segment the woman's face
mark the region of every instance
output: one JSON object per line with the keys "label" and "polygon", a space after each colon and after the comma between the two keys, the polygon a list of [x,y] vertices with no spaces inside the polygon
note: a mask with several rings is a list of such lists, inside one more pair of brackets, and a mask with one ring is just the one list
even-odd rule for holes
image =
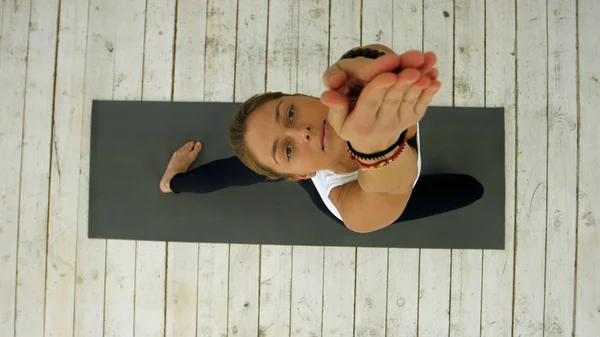
{"label": "woman's face", "polygon": [[299,178],[311,178],[317,170],[332,169],[340,162],[343,155],[347,156],[345,143],[335,132],[327,121],[328,107],[317,98],[298,95],[300,96],[286,96],[266,102],[249,115],[247,122],[246,144],[249,150],[260,163],[279,173],[291,174]]}

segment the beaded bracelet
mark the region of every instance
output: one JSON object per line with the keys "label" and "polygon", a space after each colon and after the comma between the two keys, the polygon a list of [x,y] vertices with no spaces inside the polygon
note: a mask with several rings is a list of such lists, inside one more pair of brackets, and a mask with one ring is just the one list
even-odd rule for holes
{"label": "beaded bracelet", "polygon": [[364,57],[368,58],[375,59],[381,56],[385,55],[385,53],[381,51],[369,48],[358,48],[349,51],[344,54],[340,59],[346,59],[360,57]]}
{"label": "beaded bracelet", "polygon": [[347,147],[350,154],[354,157],[358,159],[367,160],[374,160],[383,158],[398,146],[400,146],[405,139],[406,134],[408,130],[404,130],[401,134],[396,142],[386,149],[372,154],[364,154],[357,151],[351,146],[350,142],[347,142]]}
{"label": "beaded bracelet", "polygon": [[371,164],[367,164],[362,162],[351,154],[351,157],[358,163],[361,168],[365,170],[370,169],[378,169],[387,166],[396,160],[402,153],[407,144],[406,133],[403,133],[401,137],[402,141],[392,156],[388,158],[378,162]]}

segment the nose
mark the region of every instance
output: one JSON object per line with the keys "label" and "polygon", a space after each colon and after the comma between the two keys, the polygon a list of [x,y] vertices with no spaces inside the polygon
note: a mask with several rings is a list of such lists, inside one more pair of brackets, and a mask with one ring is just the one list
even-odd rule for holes
{"label": "nose", "polygon": [[311,129],[308,125],[303,127],[295,128],[291,130],[292,135],[290,135],[294,138],[298,139],[299,141],[310,142],[314,136],[314,135],[311,134]]}

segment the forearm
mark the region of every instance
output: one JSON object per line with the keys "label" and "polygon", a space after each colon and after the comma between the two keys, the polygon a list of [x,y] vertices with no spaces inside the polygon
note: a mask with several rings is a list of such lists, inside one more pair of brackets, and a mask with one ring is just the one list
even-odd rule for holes
{"label": "forearm", "polygon": [[418,155],[416,149],[406,144],[404,150],[398,158],[387,166],[376,169],[372,169],[360,170],[358,177],[359,184],[364,191],[370,193],[404,194],[410,191],[418,173],[417,161]]}

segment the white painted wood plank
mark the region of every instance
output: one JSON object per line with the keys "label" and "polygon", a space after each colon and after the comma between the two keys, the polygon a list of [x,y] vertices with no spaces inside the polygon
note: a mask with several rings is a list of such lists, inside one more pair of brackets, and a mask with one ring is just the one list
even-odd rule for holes
{"label": "white painted wood plank", "polygon": [[517,123],[519,131],[517,135],[518,152],[517,157],[517,220],[515,274],[514,326],[512,334],[527,336],[542,336],[544,319],[544,292],[547,182],[547,79],[546,2],[541,0],[517,1],[517,44],[518,48],[517,63]]}
{"label": "white painted wood plank", "polygon": [[387,336],[410,337],[417,336],[418,311],[419,293],[419,249],[389,249],[389,255],[387,289]]}
{"label": "white painted wood plank", "polygon": [[[388,249],[378,248],[363,248],[359,247],[356,251],[356,269],[355,322],[354,327],[356,336],[383,336],[386,332],[386,320],[387,298]],[[382,15],[382,13],[393,13],[393,2],[385,0],[374,1],[362,2],[362,45],[375,44],[382,44],[390,47],[392,43],[392,15]]]}
{"label": "white painted wood plank", "polygon": [[[420,249],[407,249],[389,248],[388,264],[387,325],[386,331],[387,336],[410,337],[417,336],[420,253]],[[409,50],[422,50],[423,32],[423,0],[413,0],[407,1],[395,0],[393,6],[393,14],[392,49],[399,54]]]}
{"label": "white painted wood plank", "polygon": [[[291,326],[290,331],[292,337],[308,336],[313,337],[322,335],[323,299],[323,256],[324,249],[320,247],[302,247],[295,246],[292,251],[293,257],[292,270]],[[299,6],[299,27],[297,91],[301,93],[319,97],[323,89],[322,80],[322,74],[328,64],[329,9],[329,1],[319,0],[301,0]]]}
{"label": "white painted wood plank", "polygon": [[[175,0],[149,0],[146,7],[145,38],[143,72],[143,85],[142,96],[144,100],[168,101],[172,99],[173,57],[173,51],[175,16]],[[166,263],[168,259],[166,243],[162,242],[137,242],[135,297],[135,336],[163,336],[165,332]]]}
{"label": "white painted wood plank", "polygon": [[[264,0],[239,2],[237,10],[237,22],[235,78],[235,87],[234,97],[236,102],[242,102],[265,89],[268,1]],[[246,245],[236,244],[230,246],[230,261],[228,319],[228,330],[232,336],[250,336],[258,333],[259,297],[259,279],[260,249],[259,245]],[[231,80],[227,78],[218,84],[224,87],[232,85]]]}
{"label": "white painted wood plank", "polygon": [[175,59],[174,86],[174,100],[201,100],[204,96],[204,72],[205,52],[206,30],[206,11],[207,1],[178,1],[177,18],[176,50]]}
{"label": "white painted wood plank", "polygon": [[[136,256],[136,242],[129,240],[107,240],[106,251],[106,276],[104,315],[104,336],[116,337],[134,336],[134,307]],[[113,98],[117,100],[140,100],[142,92],[142,70],[144,43],[145,11],[146,2],[141,0],[122,3],[113,22],[117,27],[117,32],[113,47],[115,58],[113,77]]]}
{"label": "white painted wood plank", "polygon": [[356,276],[355,321],[355,336],[384,336],[386,332],[387,286],[388,277],[387,275],[388,265],[387,261],[388,253],[387,248],[358,248],[356,255]]}
{"label": "white painted wood plank", "polygon": [[[455,40],[454,53],[455,57],[454,82],[454,101],[456,106],[472,106],[479,107],[483,106],[485,93],[484,86],[485,82],[484,63],[485,56],[484,33],[484,2],[477,0],[456,0],[454,9],[455,21]],[[450,315],[450,336],[480,336],[480,330],[482,261],[482,250],[452,250],[452,257]]]}
{"label": "white painted wood plank", "polygon": [[[420,336],[448,336],[449,328],[451,250],[429,249],[422,249],[421,254],[419,282],[419,298],[418,331]],[[440,73],[438,80],[442,83],[442,87],[432,101],[431,106],[453,106],[453,91],[454,35],[453,22],[454,18],[453,1],[447,0],[424,0],[424,26],[423,47],[424,51],[432,51],[436,53],[438,61],[437,66]]]}
{"label": "white painted wood plank", "polygon": [[[206,50],[204,84],[204,100],[221,102],[226,101],[233,101],[235,75],[234,71],[235,59],[237,1],[232,0],[222,1],[209,0],[207,7]],[[228,332],[228,295],[229,273],[229,252],[230,248],[228,244],[200,244],[199,251],[197,332],[198,336],[226,336]]]}
{"label": "white painted wood plank", "polygon": [[546,277],[544,324],[546,337],[569,337],[573,335],[575,265],[577,202],[577,93],[577,78],[576,3],[572,1],[552,0],[547,2],[548,24],[548,185],[546,263]]}
{"label": "white painted wood plank", "polygon": [[516,119],[515,56],[516,39],[515,32],[515,2],[510,0],[487,2],[486,9],[487,13],[500,13],[499,15],[486,15],[486,107],[505,107],[505,249],[501,251],[497,250],[484,250],[482,293],[481,335],[485,337],[497,336],[502,337],[512,337],[513,270],[514,252],[515,192]]}
{"label": "white painted wood plank", "polygon": [[214,336],[227,336],[228,280],[229,250],[229,245],[225,244],[200,244],[199,250],[198,279],[197,332],[197,336],[207,337]]}
{"label": "white painted wood plank", "polygon": [[86,59],[84,105],[82,113],[82,119],[80,165],[79,196],[77,226],[77,252],[76,271],[74,332],[75,336],[102,336],[104,325],[104,303],[106,247],[106,240],[88,240],[89,180],[90,141],[91,119],[91,104],[93,99],[111,99],[113,91],[114,55],[114,44],[116,40],[116,25],[114,25],[118,11],[115,1],[91,1],[90,5]]}
{"label": "white painted wood plank", "polygon": [[50,147],[52,127],[54,80],[58,11],[58,2],[54,0],[32,1],[29,30],[29,50],[27,60],[27,76],[26,80],[22,156],[18,254],[15,336],[42,336],[44,327],[45,277],[46,273],[46,246],[49,198]]}
{"label": "white painted wood plank", "polygon": [[[177,6],[177,24],[173,99],[177,101],[192,100],[201,101],[204,95],[204,66],[206,18],[206,1],[198,2],[178,1]],[[173,243],[168,244],[167,292],[166,315],[166,336],[196,336],[197,326],[198,270],[198,244],[192,243]]]}
{"label": "white painted wood plank", "polygon": [[[76,252],[79,191],[79,177],[83,111],[85,104],[85,95],[84,91],[86,67],[86,43],[94,38],[88,38],[88,1],[62,0],[60,8],[60,19],[56,74],[55,107],[53,123],[54,127],[52,142],[50,193],[50,209],[49,213],[45,316],[44,324],[45,336],[73,336],[74,329],[75,281],[84,282],[83,277],[76,279]],[[89,58],[102,64],[100,57],[92,53]],[[92,41],[91,50],[95,46]]]}
{"label": "white painted wood plank", "polygon": [[[261,249],[259,303],[259,337],[270,337],[289,336],[290,330],[291,286],[292,270],[292,246],[279,246],[263,245]],[[298,0],[289,0],[287,1],[271,1],[268,8],[269,14],[268,23],[267,50],[266,91],[281,91],[287,93],[291,93],[296,91],[298,31]]]}
{"label": "white painted wood plank", "polygon": [[[323,310],[323,336],[354,336],[354,307],[356,263],[356,249],[348,247],[325,247],[324,254]],[[330,29],[329,36],[329,65],[334,63],[348,50],[360,45],[361,33],[360,27],[361,9],[361,1],[357,0],[348,1],[332,0],[331,5]]]}
{"label": "white painted wood plank", "polygon": [[165,324],[166,336],[196,336],[196,323],[198,271],[198,244],[191,243],[172,242],[168,244],[168,258],[166,300],[166,322]]}
{"label": "white painted wood plank", "polygon": [[144,67],[143,76],[143,100],[170,100],[172,92],[173,72],[172,73],[173,61],[173,52],[175,17],[175,10],[176,0],[148,0],[146,11],[146,26]]}
{"label": "white painted wood plank", "polygon": [[323,336],[354,336],[354,311],[355,295],[356,249],[343,247],[326,247],[324,253],[323,312]]}
{"label": "white painted wood plank", "polygon": [[230,250],[230,268],[228,314],[228,330],[230,335],[235,336],[241,336],[254,335],[258,333],[259,268],[260,254],[259,247],[255,245],[231,245]]}
{"label": "white painted wood plank", "polygon": [[453,102],[453,80],[454,75],[453,70],[454,54],[454,5],[453,0],[423,0],[424,13],[423,17],[424,23],[424,33],[423,47],[425,52],[431,51],[436,53],[437,57],[437,67],[439,71],[438,81],[443,85],[431,102],[430,106],[452,106]]}
{"label": "white painted wood plank", "polygon": [[290,246],[263,246],[261,250],[260,289],[259,336],[264,337],[270,337],[289,336],[290,330],[290,313],[291,283],[292,273],[291,268],[292,254]]}
{"label": "white painted wood plank", "polygon": [[137,242],[136,269],[135,292],[134,327],[134,336],[152,336],[150,337],[164,336],[165,310],[165,286],[166,250],[165,243],[159,242],[141,242]]}
{"label": "white painted wood plank", "polygon": [[600,242],[600,192],[598,188],[598,167],[600,167],[600,156],[598,150],[600,142],[598,131],[600,127],[600,119],[598,115],[598,108],[600,101],[600,43],[598,39],[597,28],[600,21],[600,4],[594,0],[579,0],[578,7],[579,84],[579,128],[578,210],[576,296],[575,321],[575,336],[586,336],[596,334],[600,325],[600,254],[598,254],[598,242]]}
{"label": "white painted wood plank", "polygon": [[2,23],[2,37],[0,41],[0,103],[3,118],[0,127],[0,152],[2,156],[0,163],[0,173],[2,177],[0,185],[0,270],[6,271],[0,275],[0,335],[13,335],[15,324],[15,307],[19,209],[19,201],[21,178],[21,168],[24,104],[24,94],[26,82],[26,62],[28,43],[28,29],[30,10],[28,1],[11,1],[4,4]]}
{"label": "white painted wood plank", "polygon": [[323,249],[316,247],[295,246],[293,249],[291,303],[292,301],[290,336],[296,337],[305,336],[322,336],[322,309],[323,275]]}
{"label": "white painted wood plank", "polygon": [[394,0],[393,9],[393,20],[392,25],[393,29],[392,36],[392,48],[395,52],[400,54],[409,50],[422,50],[423,40],[423,0]]}

